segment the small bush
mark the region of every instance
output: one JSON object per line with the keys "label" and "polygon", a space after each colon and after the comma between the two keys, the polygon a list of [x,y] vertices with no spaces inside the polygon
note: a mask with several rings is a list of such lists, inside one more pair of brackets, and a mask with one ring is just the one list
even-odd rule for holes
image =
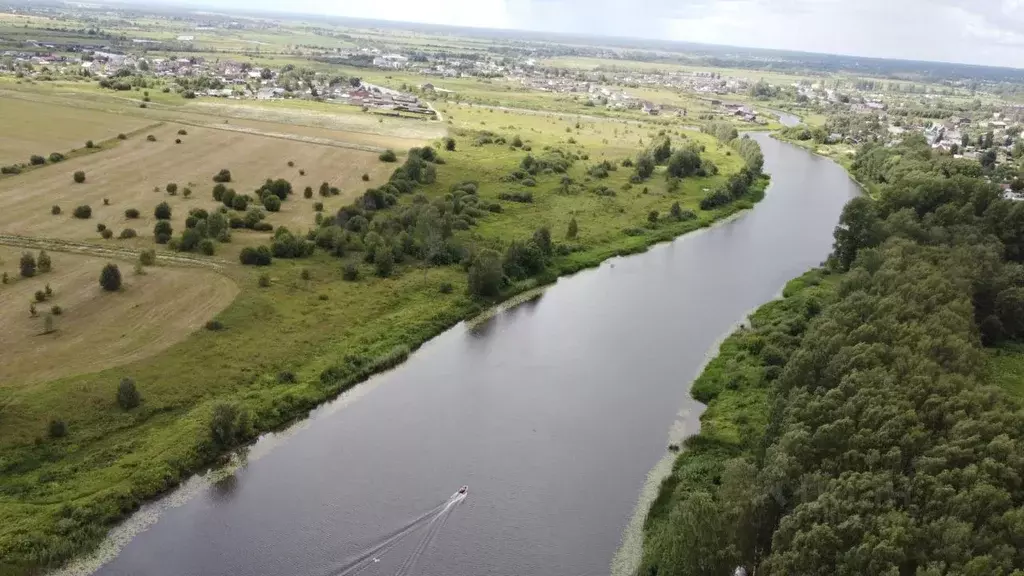
{"label": "small bush", "polygon": [[223,183],[219,183],[214,186],[212,193],[213,199],[218,202],[222,202],[224,195],[227,190],[227,188]]}
{"label": "small bush", "polygon": [[51,208],[51,214],[53,215],[57,215],[61,214],[61,209],[59,205],[53,205]]}
{"label": "small bush", "polygon": [[369,174],[365,173],[362,176],[362,181],[367,182],[370,180]]}
{"label": "small bush", "polygon": [[176,194],[178,189],[178,185],[177,184],[172,182],[173,183],[168,183],[165,187],[166,192],[169,194],[174,195]]}
{"label": "small bush", "polygon": [[454,288],[452,284],[448,282],[443,282],[439,287],[439,292],[443,294],[450,294],[453,292]]}
{"label": "small bush", "polygon": [[30,158],[30,164],[35,165],[42,165],[46,163],[46,159],[42,156],[38,155],[32,155]]}
{"label": "small bush", "polygon": [[294,161],[289,160],[287,163],[288,166],[290,167],[294,167]]}
{"label": "small bush", "polygon": [[86,205],[82,205],[75,208],[73,212],[73,217],[80,219],[90,219],[92,211],[90,206]]}
{"label": "small bush", "polygon": [[264,273],[260,275],[258,279],[258,283],[259,287],[264,288],[271,286],[271,280],[269,275]]}
{"label": "small bush", "polygon": [[[40,273],[47,273],[51,271],[52,267],[52,262],[50,257],[45,250],[41,250],[38,257],[37,262],[37,271]],[[49,286],[47,283],[47,289]]]}
{"label": "small bush", "polygon": [[103,205],[105,206],[109,206],[109,199],[107,198],[103,198]]}
{"label": "small bush", "polygon": [[278,212],[281,207],[281,200],[276,196],[272,194],[266,194],[263,198],[263,205],[265,209],[269,212]]}
{"label": "small bush", "polygon": [[128,219],[135,219],[139,218],[140,214],[139,210],[134,208],[130,208],[124,211],[125,217]]}
{"label": "small bush", "polygon": [[84,171],[79,170],[79,171],[74,172],[73,177],[74,182],[79,183],[84,183],[86,179],[86,175]]}
{"label": "small bush", "polygon": [[343,279],[346,281],[357,281],[359,278],[359,270],[357,266],[351,263],[344,265],[343,272]]}
{"label": "small bush", "polygon": [[112,292],[119,290],[122,285],[122,277],[117,264],[109,263],[102,269],[99,281],[102,288],[107,291]]}
{"label": "small bush", "polygon": [[447,137],[449,138],[445,138],[445,150],[450,151],[456,151],[456,142],[453,138]]}
{"label": "small bush", "polygon": [[249,202],[248,196],[242,195],[234,195],[232,199],[231,206],[234,210],[239,211],[244,211],[247,209]]}
{"label": "small bush", "polygon": [[40,303],[45,301],[47,297],[46,298],[46,293],[42,290],[37,290],[34,294],[35,301]]}
{"label": "small bush", "polygon": [[324,206],[322,202],[315,202],[313,206],[315,212],[322,212],[324,208]]}
{"label": "small bush", "polygon": [[139,263],[145,266],[153,266],[156,261],[156,253],[154,249],[149,249],[141,252],[139,256]]}
{"label": "small bush", "polygon": [[123,133],[119,133],[116,137],[120,140],[125,140],[127,139],[127,135]]}
{"label": "small bush", "polygon": [[184,198],[189,198],[192,194],[192,189],[187,187],[183,189],[182,194]]}
{"label": "small bush", "polygon": [[85,147],[88,149],[94,148],[95,146],[93,141],[92,140],[88,140],[87,142],[86,140]]}
{"label": "small bush", "polygon": [[171,219],[172,215],[172,211],[170,206],[166,202],[162,202],[156,206],[154,210],[154,216],[159,220],[167,220]]}
{"label": "small bush", "polygon": [[270,265],[272,261],[272,256],[268,247],[261,246],[256,248],[250,247],[243,248],[239,256],[240,262],[244,265],[263,266]]}
{"label": "small bush", "polygon": [[218,320],[210,320],[205,323],[205,329],[209,331],[220,331],[224,329],[224,325]]}
{"label": "small bush", "polygon": [[215,251],[215,246],[212,240],[208,239],[202,239],[199,244],[199,252],[205,255],[210,256],[214,255]]}
{"label": "small bush", "polygon": [[[156,142],[157,139],[156,138],[154,135],[150,134],[151,135],[147,135],[147,141],[152,142]],[[145,107],[141,105],[140,105],[140,107]]]}
{"label": "small bush", "polygon": [[522,203],[533,203],[533,196],[531,192],[503,192],[498,195],[500,200],[512,201]]}
{"label": "small bush", "polygon": [[278,383],[293,383],[297,380],[293,372],[286,370],[278,373],[277,378]]}
{"label": "small bush", "polygon": [[61,307],[59,305],[55,305],[51,307],[51,312],[54,316],[58,316],[62,315],[63,311]]}
{"label": "small bush", "polygon": [[304,198],[308,199],[312,198],[313,194],[313,190],[311,186],[306,186],[303,193]]}
{"label": "small bush", "polygon": [[305,281],[307,281],[311,280],[312,275],[309,269],[303,269],[300,273],[300,278]]}
{"label": "small bush", "polygon": [[175,140],[175,144],[181,144],[181,142],[182,142],[180,138],[176,139]]}
{"label": "small bush", "polygon": [[54,152],[49,155],[49,161],[52,163],[56,163],[64,160],[66,158],[62,153]]}
{"label": "small bush", "polygon": [[101,233],[107,229],[106,225],[101,223],[97,224],[97,232],[99,232]]}
{"label": "small bush", "polygon": [[177,132],[178,135],[187,135],[187,131],[183,128],[181,130],[180,128]]}
{"label": "small bush", "polygon": [[50,421],[48,428],[48,433],[50,437],[55,439],[65,437],[67,434],[67,425],[63,420],[55,419]]}
{"label": "small bush", "polygon": [[117,388],[116,399],[119,406],[124,410],[130,410],[140,405],[141,397],[133,380],[129,378],[122,378]]}
{"label": "small bush", "polygon": [[226,169],[222,169],[213,177],[213,181],[217,183],[226,183],[231,182],[232,178],[231,172]]}
{"label": "small bush", "polygon": [[393,150],[389,149],[379,155],[379,159],[383,162],[397,162],[397,156]]}
{"label": "small bush", "polygon": [[131,228],[126,228],[121,231],[119,235],[119,239],[129,239],[137,237],[137,231]]}
{"label": "small bush", "polygon": [[109,229],[105,229],[101,232],[101,236],[105,239],[111,239],[113,236],[113,231]]}

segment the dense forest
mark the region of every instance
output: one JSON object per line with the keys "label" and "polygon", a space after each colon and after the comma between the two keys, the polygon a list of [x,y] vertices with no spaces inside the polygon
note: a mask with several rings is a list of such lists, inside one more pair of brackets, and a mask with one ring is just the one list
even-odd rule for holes
{"label": "dense forest", "polygon": [[937,157],[922,140],[913,138],[892,149],[871,144],[858,151],[853,174],[877,191],[875,198],[861,197],[849,202],[836,229],[834,250],[826,266],[790,283],[783,299],[766,305],[751,317],[749,326],[732,335],[692,389],[696,398],[710,405],[702,420],[702,433],[688,440],[647,519],[642,575],[723,575],[743,566],[749,574],[1024,575],[1024,416],[1019,399],[985,383],[984,347],[1024,336],[1024,203],[1002,199],[997,188],[982,179],[977,164]]}

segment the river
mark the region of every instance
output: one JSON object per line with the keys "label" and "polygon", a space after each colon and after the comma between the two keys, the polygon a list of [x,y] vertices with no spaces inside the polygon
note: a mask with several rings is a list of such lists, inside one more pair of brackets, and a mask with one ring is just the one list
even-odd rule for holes
{"label": "river", "polygon": [[[118,536],[124,546],[107,545],[108,561],[97,570],[101,575],[200,576],[318,576],[400,574],[447,576],[606,576],[650,469],[665,456],[670,428],[695,433],[701,406],[688,397],[688,386],[715,343],[752,309],[776,296],[785,282],[821,262],[831,250],[831,234],[843,205],[859,190],[838,165],[760,133],[766,169],[774,179],[765,199],[753,210],[721,225],[560,280],[538,299],[504,311],[475,328],[460,324],[423,346],[401,366],[354,389],[291,430],[263,438],[251,449],[247,464],[215,485],[193,480],[182,491],[143,509]],[[442,507],[462,484],[469,484],[469,496]]]}

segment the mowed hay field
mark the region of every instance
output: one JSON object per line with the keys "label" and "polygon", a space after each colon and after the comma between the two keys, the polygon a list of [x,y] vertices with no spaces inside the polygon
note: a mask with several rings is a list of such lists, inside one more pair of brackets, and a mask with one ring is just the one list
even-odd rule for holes
{"label": "mowed hay field", "polygon": [[[118,293],[103,292],[98,282],[101,270],[111,259],[49,251],[53,266],[52,271],[29,278],[20,278],[18,263],[23,250],[0,246],[0,270],[8,273],[10,284],[0,286],[0,356],[0,387],[17,387],[69,375],[91,372],[141,359],[166,348],[196,330],[230,303],[238,292],[238,286],[228,277],[202,267],[148,267],[145,275],[134,275],[131,262],[117,262],[122,273],[123,289]],[[31,317],[29,307],[35,292],[44,289],[48,283],[54,295],[43,303],[36,303],[38,317]],[[60,306],[63,312],[54,318],[57,331],[43,335],[44,317],[54,305]]]}
{"label": "mowed hay field", "polygon": [[[282,204],[281,212],[268,214],[268,222],[300,230],[313,227],[314,202],[323,202],[328,213],[342,207],[367,188],[385,182],[396,165],[381,162],[376,153],[216,129],[168,124],[154,130],[155,142],[147,141],[145,133],[130,138],[112,149],[77,158],[0,181],[0,231],[8,234],[79,241],[86,240],[139,248],[153,245],[154,207],[165,200],[172,208],[175,236],[185,229],[184,222],[191,208],[216,209],[222,205],[212,199],[213,177],[222,167],[230,170],[234,179],[226,185],[240,193],[252,194],[267,178],[283,178],[291,182],[295,193]],[[342,190],[341,195],[322,199],[316,192],[323,181]],[[72,217],[75,206],[90,205],[93,217],[82,221]],[[116,240],[121,229],[133,227],[141,237],[133,241]],[[102,240],[96,228],[101,222],[114,231],[116,239]],[[77,169],[86,172],[86,182],[77,185],[71,177]],[[125,209],[138,209],[142,217],[132,220],[125,218]],[[165,191],[167,183],[176,183],[179,191],[174,197]],[[314,188],[314,198],[304,199],[302,193],[306,185]],[[61,207],[61,215],[51,215],[53,204]],[[193,196],[184,199],[183,189],[190,186]],[[362,174],[369,174],[369,182],[362,181]],[[238,230],[236,236],[253,233]],[[177,135],[183,127],[188,135]]]}
{"label": "mowed hay field", "polygon": [[45,157],[54,152],[65,153],[72,149],[84,147],[87,140],[98,142],[115,137],[120,133],[127,133],[153,123],[144,118],[113,114],[69,107],[63,107],[16,98],[0,98],[0,164],[28,163],[30,155],[37,154]]}

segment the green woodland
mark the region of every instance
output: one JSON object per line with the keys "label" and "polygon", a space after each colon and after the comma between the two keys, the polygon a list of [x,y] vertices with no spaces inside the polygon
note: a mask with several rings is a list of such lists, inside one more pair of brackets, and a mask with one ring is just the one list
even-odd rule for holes
{"label": "green woodland", "polygon": [[852,168],[854,176],[878,190],[875,199],[865,196],[849,202],[835,231],[834,251],[826,266],[790,283],[781,300],[767,304],[723,344],[721,353],[693,385],[693,396],[709,405],[700,434],[687,441],[647,518],[641,574],[651,576],[723,575],[740,566],[757,575],[1024,575],[1024,412],[1015,391],[990,384],[987,347],[1010,347],[1024,332],[1024,204],[1002,199],[997,187],[982,180],[977,162],[938,157],[921,138],[909,137],[895,148],[869,144],[859,150]]}

